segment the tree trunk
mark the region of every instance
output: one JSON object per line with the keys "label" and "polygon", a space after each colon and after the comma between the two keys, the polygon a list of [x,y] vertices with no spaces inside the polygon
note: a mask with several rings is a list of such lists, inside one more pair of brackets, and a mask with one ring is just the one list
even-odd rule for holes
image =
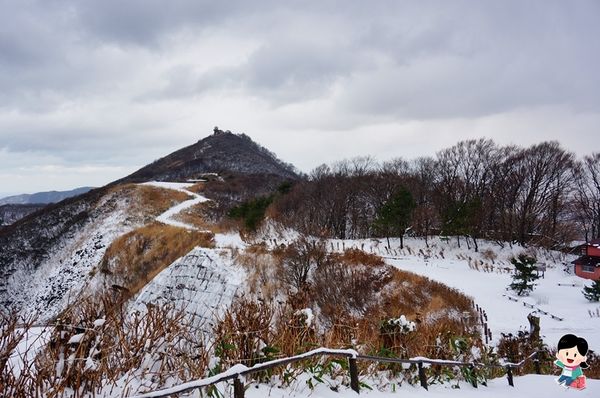
{"label": "tree trunk", "polygon": [[387,243],[388,249],[392,250],[391,249],[390,240],[389,241],[389,236],[387,236],[386,239],[387,239]]}
{"label": "tree trunk", "polygon": [[458,248],[460,248],[460,236],[458,235],[456,236],[457,240]]}
{"label": "tree trunk", "polygon": [[478,252],[478,245],[476,237],[472,237],[475,249],[475,252]]}
{"label": "tree trunk", "polygon": [[403,249],[403,238],[404,234],[401,234],[400,237],[400,244],[401,244],[400,248]]}

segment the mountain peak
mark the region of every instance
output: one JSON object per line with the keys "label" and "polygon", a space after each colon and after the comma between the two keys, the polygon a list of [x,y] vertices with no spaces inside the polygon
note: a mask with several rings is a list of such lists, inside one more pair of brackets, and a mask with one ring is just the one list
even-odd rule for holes
{"label": "mountain peak", "polygon": [[228,130],[221,130],[215,126],[212,134],[187,147],[183,148],[155,161],[118,182],[138,182],[152,180],[172,181],[198,178],[207,173],[262,174],[273,175],[278,177],[294,179],[298,177],[295,167],[278,159],[276,155],[254,141],[245,134],[235,134]]}

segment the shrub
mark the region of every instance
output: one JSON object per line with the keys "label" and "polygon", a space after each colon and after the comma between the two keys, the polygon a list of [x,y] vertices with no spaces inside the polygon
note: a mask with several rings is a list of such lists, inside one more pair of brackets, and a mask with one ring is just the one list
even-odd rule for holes
{"label": "shrub", "polygon": [[582,292],[585,298],[590,301],[592,302],[596,302],[600,301],[600,280],[595,280],[592,284],[591,286],[586,286],[584,287]]}
{"label": "shrub", "polygon": [[273,201],[273,195],[268,196],[258,197],[244,202],[232,208],[228,213],[228,217],[235,219],[242,220],[245,227],[246,228],[251,231],[255,231],[264,219],[266,210]]}
{"label": "shrub", "polygon": [[511,262],[515,268],[515,272],[513,276],[513,280],[509,287],[520,296],[529,294],[535,287],[535,282],[539,277],[536,273],[536,266],[535,268],[536,258],[521,253],[518,257],[512,257]]}

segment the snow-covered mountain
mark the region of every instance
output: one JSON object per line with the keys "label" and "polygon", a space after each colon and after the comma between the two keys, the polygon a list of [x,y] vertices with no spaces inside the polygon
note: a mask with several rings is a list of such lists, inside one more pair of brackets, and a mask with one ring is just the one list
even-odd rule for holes
{"label": "snow-covered mountain", "polygon": [[[29,312],[40,312],[45,320],[54,317],[69,304],[74,302],[84,287],[101,285],[97,271],[108,247],[119,237],[151,223],[167,223],[177,227],[187,228],[185,224],[170,218],[189,207],[208,199],[199,199],[197,194],[177,186],[143,185],[131,184],[155,180],[183,181],[216,176],[220,173],[239,176],[238,181],[250,175],[252,179],[247,185],[251,191],[260,192],[263,184],[256,181],[269,181],[270,186],[282,180],[298,178],[293,167],[277,159],[275,155],[252,141],[248,136],[218,131],[195,144],[175,152],[141,169],[130,176],[106,186],[46,207],[35,215],[0,229],[0,309],[25,309]],[[162,198],[162,207],[157,202],[154,196]],[[226,193],[227,198],[232,199],[231,193]],[[188,198],[188,204],[181,203]]]}
{"label": "snow-covered mountain", "polygon": [[266,175],[287,179],[294,179],[298,177],[294,166],[285,163],[278,159],[273,153],[256,143],[249,137],[243,134],[234,134],[230,132],[224,132],[215,128],[214,133],[192,145],[181,149],[153,162],[128,176],[117,182],[141,182],[154,180],[161,181],[176,181],[201,178],[207,173],[229,174],[227,173],[253,175],[251,174]]}

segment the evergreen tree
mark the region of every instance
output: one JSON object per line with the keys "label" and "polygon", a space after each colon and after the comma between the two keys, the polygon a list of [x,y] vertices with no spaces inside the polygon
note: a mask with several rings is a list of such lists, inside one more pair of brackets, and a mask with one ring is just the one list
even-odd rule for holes
{"label": "evergreen tree", "polygon": [[394,235],[400,237],[401,248],[403,248],[403,238],[411,220],[412,213],[416,205],[411,193],[405,188],[401,188],[379,209],[375,223],[375,228],[385,235],[388,241],[388,247],[390,246],[389,241],[389,236]]}
{"label": "evergreen tree", "polygon": [[539,277],[536,272],[536,259],[525,254],[521,254],[517,257],[511,259],[511,263],[515,266],[515,273],[513,276],[513,280],[509,287],[516,292],[519,296],[528,294],[534,289],[535,283],[534,283]]}
{"label": "evergreen tree", "polygon": [[593,302],[597,302],[600,301],[600,280],[595,280],[591,286],[585,286],[583,290],[583,294],[586,299]]}

